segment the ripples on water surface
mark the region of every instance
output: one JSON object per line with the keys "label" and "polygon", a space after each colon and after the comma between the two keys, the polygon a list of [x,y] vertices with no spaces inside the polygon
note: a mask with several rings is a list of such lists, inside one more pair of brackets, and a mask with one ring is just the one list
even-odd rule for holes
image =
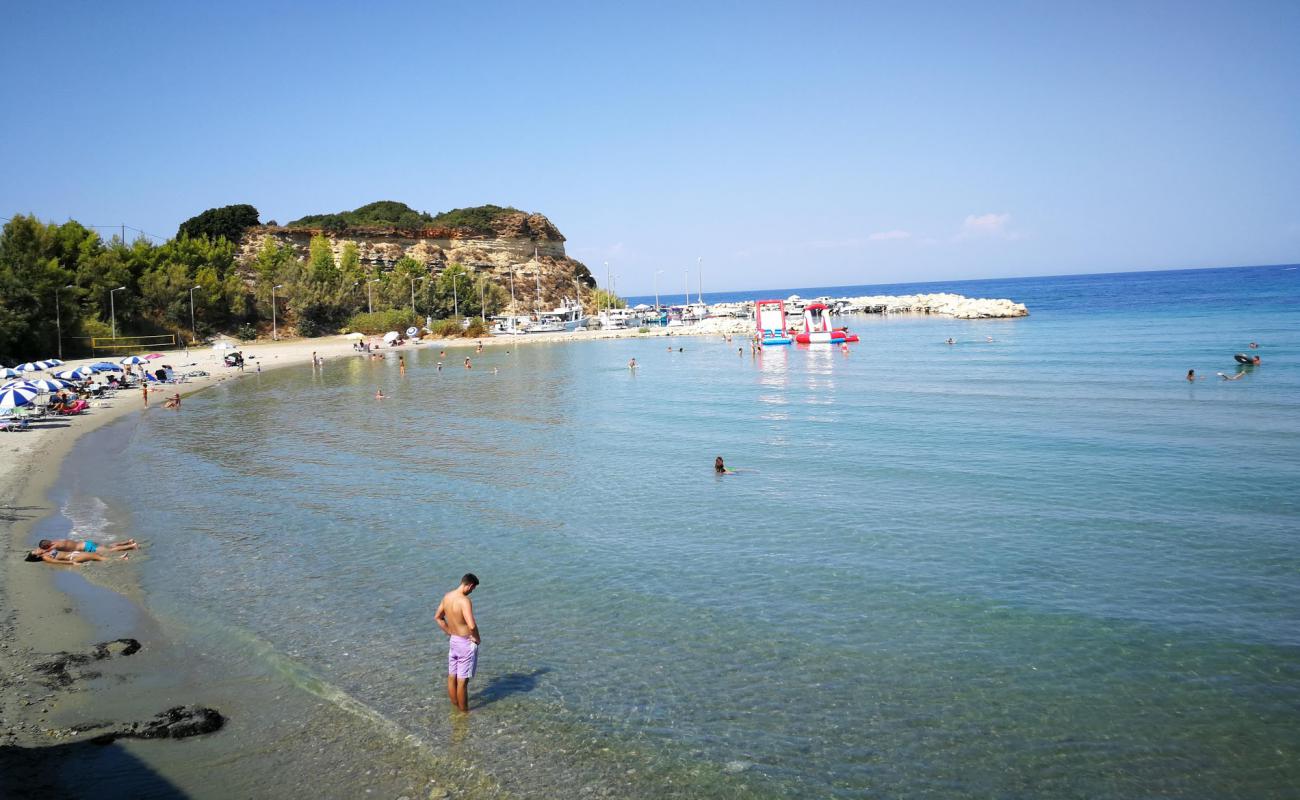
{"label": "ripples on water surface", "polygon": [[[436,350],[408,351],[405,379],[392,362],[351,358],[249,377],[189,398],[181,415],[150,411],[101,491],[130,506],[137,530],[151,532],[151,557],[140,563],[151,605],[201,639],[257,642],[433,744],[469,759],[520,796],[553,797],[591,787],[621,796],[1294,796],[1299,791],[1300,617],[1296,603],[1300,413],[1295,304],[1261,302],[1247,314],[1228,301],[1071,312],[1059,293],[1027,320],[974,322],[922,318],[852,319],[863,340],[851,351],[770,348],[759,360],[718,339],[629,340],[487,349],[467,372],[452,349],[440,374]],[[470,725],[453,735],[443,689],[445,644],[431,617],[439,596],[469,569],[484,581],[475,597],[485,641]],[[1251,337],[1265,342],[1263,366],[1240,382],[1180,380],[1189,366],[1211,379]],[[1296,296],[1292,272],[1272,275],[1283,298]],[[716,478],[710,468],[718,453],[741,474]]]}

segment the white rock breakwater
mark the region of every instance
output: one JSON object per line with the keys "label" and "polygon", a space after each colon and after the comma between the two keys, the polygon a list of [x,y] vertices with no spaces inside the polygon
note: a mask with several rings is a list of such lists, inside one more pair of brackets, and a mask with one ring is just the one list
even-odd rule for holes
{"label": "white rock breakwater", "polygon": [[950,293],[936,293],[898,296],[875,296],[847,298],[846,311],[885,313],[914,313],[937,314],[963,319],[996,318],[1007,318],[1028,316],[1029,312],[1025,305],[1008,299],[992,299],[972,298]]}

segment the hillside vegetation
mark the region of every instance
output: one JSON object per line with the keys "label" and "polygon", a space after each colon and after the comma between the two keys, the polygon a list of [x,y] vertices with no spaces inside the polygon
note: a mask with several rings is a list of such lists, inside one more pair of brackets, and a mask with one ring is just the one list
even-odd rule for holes
{"label": "hillside vegetation", "polygon": [[494,233],[494,223],[504,215],[520,213],[517,209],[490,205],[452,210],[435,215],[413,209],[403,203],[395,201],[380,201],[365,205],[353,210],[327,214],[308,215],[288,223],[285,227],[316,229],[338,232],[351,229],[388,228],[411,231],[419,231],[434,228],[459,228],[487,234]]}

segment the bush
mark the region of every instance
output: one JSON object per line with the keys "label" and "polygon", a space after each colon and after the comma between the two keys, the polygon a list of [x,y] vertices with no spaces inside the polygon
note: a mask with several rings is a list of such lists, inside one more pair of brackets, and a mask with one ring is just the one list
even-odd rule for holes
{"label": "bush", "polygon": [[303,316],[299,319],[296,326],[297,333],[301,336],[311,338],[327,335],[333,332],[326,324],[312,317]]}
{"label": "bush", "polygon": [[435,321],[431,328],[433,335],[439,338],[453,338],[460,337],[464,335],[459,319],[452,318]]}
{"label": "bush", "polygon": [[370,335],[382,334],[394,330],[401,332],[412,326],[419,327],[421,321],[408,310],[396,309],[392,309],[370,313],[359,313],[354,315],[347,321],[346,330],[350,332],[358,332]]}
{"label": "bush", "polygon": [[469,324],[465,328],[463,332],[464,336],[470,338],[477,338],[487,335],[487,327],[479,317],[470,318]]}
{"label": "bush", "polygon": [[638,333],[644,334],[650,332],[650,328],[646,326],[642,326],[637,329]]}
{"label": "bush", "polygon": [[248,341],[255,340],[258,335],[256,328],[253,325],[245,323],[236,330],[236,337],[243,341]]}

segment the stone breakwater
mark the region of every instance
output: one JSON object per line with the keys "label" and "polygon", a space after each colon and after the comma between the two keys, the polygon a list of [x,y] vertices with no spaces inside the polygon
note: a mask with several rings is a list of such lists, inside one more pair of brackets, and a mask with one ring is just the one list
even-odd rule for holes
{"label": "stone breakwater", "polygon": [[1025,305],[1008,299],[992,299],[972,298],[950,293],[927,294],[896,296],[876,296],[848,298],[849,307],[853,310],[880,313],[913,313],[936,314],[962,319],[1009,318],[1028,316],[1029,312]]}

